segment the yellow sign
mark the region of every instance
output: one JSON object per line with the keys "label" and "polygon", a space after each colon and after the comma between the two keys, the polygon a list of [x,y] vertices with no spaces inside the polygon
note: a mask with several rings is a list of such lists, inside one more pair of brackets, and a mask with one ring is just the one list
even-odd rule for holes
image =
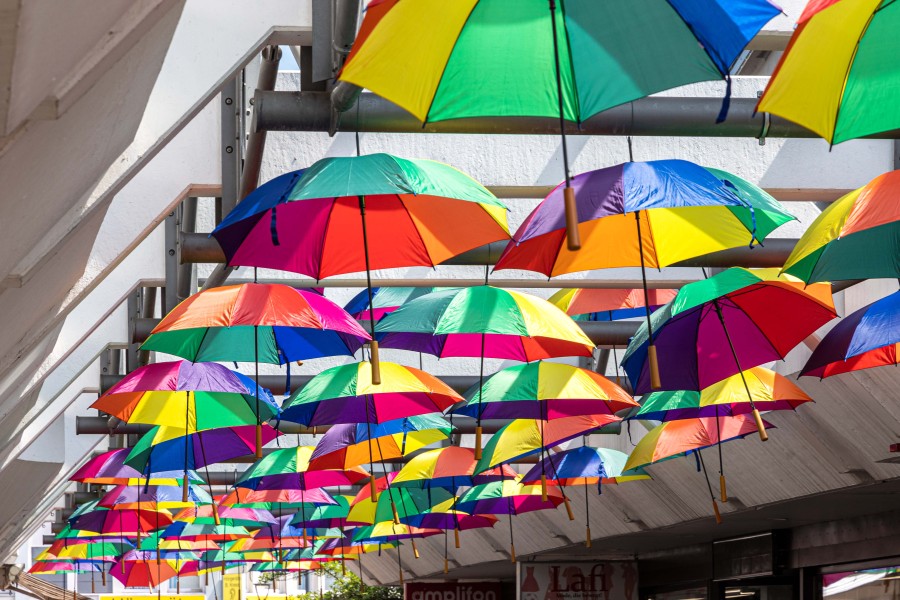
{"label": "yellow sign", "polygon": [[223,600],[241,600],[241,590],[242,574],[231,573],[229,574],[225,574],[223,580]]}
{"label": "yellow sign", "polygon": [[[98,600],[143,600],[154,599],[158,598],[156,594],[146,595],[127,595],[101,594]],[[162,594],[159,598],[159,600],[205,600],[205,596],[196,594],[188,595],[182,595]]]}

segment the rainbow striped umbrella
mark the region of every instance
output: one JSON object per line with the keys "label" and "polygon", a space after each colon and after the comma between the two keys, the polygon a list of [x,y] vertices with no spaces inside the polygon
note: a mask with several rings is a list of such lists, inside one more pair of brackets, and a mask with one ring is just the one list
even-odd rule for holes
{"label": "rainbow striped umbrella", "polygon": [[[567,189],[569,185],[568,153],[565,138],[565,120],[581,123],[598,112],[663,90],[698,81],[730,79],[730,68],[748,42],[779,10],[766,0],[724,3],[707,0],[657,0],[649,2],[600,5],[590,0],[522,0],[510,3],[493,0],[467,0],[455,2],[382,0],[372,3],[339,78],[379,94],[426,122],[465,117],[551,117],[559,119]],[[724,104],[720,120],[724,120],[728,104]]]}
{"label": "rainbow striped umbrella", "polygon": [[417,455],[408,461],[392,480],[392,485],[398,487],[417,487],[424,488],[443,487],[455,491],[460,487],[477,485],[505,479],[513,479],[518,475],[507,464],[482,472],[476,473],[476,462],[474,449],[456,446],[449,446],[430,450]]}
{"label": "rainbow striped umbrella", "polygon": [[[608,289],[592,288],[585,289],[577,288],[564,288],[553,294],[548,300],[577,321],[610,321],[644,316],[645,297],[641,288]],[[647,299],[651,312],[668,302],[677,294],[677,289],[647,289]]]}
{"label": "rainbow striped umbrella", "polygon": [[759,410],[793,410],[802,403],[813,401],[808,395],[784,376],[763,367],[755,367],[712,384],[700,391],[686,390],[655,392],[643,396],[640,409],[628,418],[659,421],[748,414],[752,413],[751,402]]}
{"label": "rainbow striped umbrella", "polygon": [[823,378],[843,373],[881,366],[898,364],[900,345],[900,292],[896,292],[854,312],[843,319],[832,328],[821,341],[801,371],[802,376],[816,376]]}
{"label": "rainbow striped umbrella", "polygon": [[800,238],[784,265],[783,271],[808,283],[824,281],[876,278],[900,278],[900,183],[900,171],[893,171],[877,177],[864,186],[840,198],[822,211]]}
{"label": "rainbow striped umbrella", "polygon": [[[124,462],[131,451],[128,447],[105,452],[90,459],[71,476],[69,480],[85,483],[104,485],[183,485],[184,474],[182,470],[165,471],[156,469],[149,473],[143,473]],[[188,478],[191,483],[203,483],[202,479],[195,471],[189,471]]]}
{"label": "rainbow striped umbrella", "polygon": [[588,486],[596,483],[599,494],[602,484],[616,484],[621,482],[651,478],[643,469],[639,468],[627,472],[623,469],[628,458],[626,454],[612,449],[583,446],[576,448],[549,454],[538,464],[527,472],[521,479],[523,483],[532,484],[544,481],[548,472],[552,478],[549,482],[562,486],[582,485],[584,487],[586,536],[585,545],[591,548],[592,540],[590,524],[590,504],[588,496]]}
{"label": "rainbow striped umbrella", "polygon": [[324,487],[350,485],[370,476],[365,470],[357,466],[345,469],[311,469],[310,462],[314,447],[310,446],[299,446],[290,448],[277,449],[249,467],[235,484],[235,488],[246,488],[257,491],[291,489],[306,491]]}
{"label": "rainbow striped umbrella", "polygon": [[283,405],[282,419],[308,426],[347,423],[368,423],[377,424],[413,416],[442,411],[460,401],[462,397],[437,378],[421,370],[389,362],[381,362],[381,382],[376,384],[371,377],[371,370],[365,361],[329,368],[316,375],[310,382],[291,396]]}
{"label": "rainbow striped umbrella", "polygon": [[490,377],[481,385],[475,385],[465,395],[466,404],[454,409],[453,413],[481,419],[536,419],[553,420],[557,418],[584,415],[612,414],[638,405],[629,394],[603,376],[595,372],[565,364],[539,361],[510,367],[499,371]]}
{"label": "rainbow striped umbrella", "polygon": [[382,347],[419,351],[439,357],[480,357],[510,359],[526,362],[562,356],[590,356],[594,346],[577,325],[560,310],[545,300],[526,294],[490,286],[438,290],[413,300],[383,318],[375,328]]}
{"label": "rainbow striped umbrella", "polygon": [[519,458],[537,453],[543,453],[545,449],[556,446],[567,441],[597,430],[612,423],[622,420],[614,415],[600,414],[598,415],[582,415],[545,421],[533,419],[516,419],[505,425],[493,435],[485,446],[482,458],[478,462],[474,470],[479,473]]}
{"label": "rainbow striped umbrella", "polygon": [[508,515],[510,532],[510,557],[512,562],[516,562],[512,516],[540,510],[554,509],[565,502],[568,510],[568,503],[559,488],[553,486],[544,490],[539,486],[522,484],[518,478],[514,480],[504,480],[475,486],[466,491],[455,503],[455,509],[471,514]]}
{"label": "rainbow striped umbrella", "polygon": [[900,74],[892,61],[897,49],[896,32],[900,26],[900,8],[890,1],[874,0],[819,0],[807,4],[788,45],[757,107],[759,111],[772,113],[793,121],[818,134],[833,144],[868,135],[900,128],[900,119],[892,108],[900,101]]}
{"label": "rainbow striped umbrella", "polygon": [[453,427],[443,418],[434,414],[415,416],[386,422],[375,425],[368,423],[346,424],[335,425],[324,434],[313,451],[310,461],[310,469],[338,469],[358,466],[368,462],[381,462],[399,458],[424,447],[448,438]]}

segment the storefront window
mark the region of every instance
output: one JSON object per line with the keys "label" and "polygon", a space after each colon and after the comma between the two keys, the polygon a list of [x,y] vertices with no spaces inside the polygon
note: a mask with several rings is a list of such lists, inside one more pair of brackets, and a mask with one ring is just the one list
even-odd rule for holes
{"label": "storefront window", "polygon": [[822,596],[831,600],[895,600],[900,597],[900,566],[895,566],[826,574],[822,575]]}

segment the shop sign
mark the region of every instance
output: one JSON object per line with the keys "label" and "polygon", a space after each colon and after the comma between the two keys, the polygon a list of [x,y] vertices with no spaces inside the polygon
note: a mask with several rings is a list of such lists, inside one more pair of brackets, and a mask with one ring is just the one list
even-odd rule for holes
{"label": "shop sign", "polygon": [[501,600],[501,585],[496,582],[459,582],[437,583],[417,583],[405,583],[405,600]]}
{"label": "shop sign", "polygon": [[555,563],[544,562],[518,563],[518,571],[517,600],[638,600],[638,574],[636,562],[627,561]]}

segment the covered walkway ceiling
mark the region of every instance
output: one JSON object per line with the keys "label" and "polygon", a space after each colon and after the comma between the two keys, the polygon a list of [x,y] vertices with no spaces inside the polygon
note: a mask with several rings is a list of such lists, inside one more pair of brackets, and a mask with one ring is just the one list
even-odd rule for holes
{"label": "covered walkway ceiling", "polygon": [[[252,60],[267,43],[311,44],[312,3],[283,0],[160,0],[69,3],[64,10],[49,0],[0,2],[0,114],[0,180],[6,184],[0,228],[0,394],[0,481],[27,481],[21,486],[4,486],[0,498],[0,550],[9,553],[40,524],[65,489],[64,477],[103,437],[74,438],[74,416],[88,414],[85,408],[99,386],[99,359],[109,345],[122,348],[131,342],[125,301],[140,284],[165,282],[164,245],[159,224],[185,197],[225,193],[223,107],[234,75],[249,63],[247,81],[254,81]],[[728,445],[725,452],[731,502],[724,509],[724,525],[715,527],[704,481],[690,461],[680,460],[653,467],[654,481],[606,488],[602,497],[590,497],[595,556],[632,554],[735,534],[888,510],[900,476],[900,466],[884,461],[888,445],[900,438],[897,370],[882,369],[820,382],[799,382],[818,403],[771,419],[779,429],[766,445],[750,439]],[[830,152],[810,141],[782,145],[778,135],[804,135],[779,122],[769,126],[767,147],[756,147],[763,123],[748,112],[761,80],[735,80],[734,122],[751,147],[726,139],[700,139],[699,134],[720,138],[725,130],[697,129],[697,109],[669,129],[641,129],[615,111],[598,119],[598,130],[585,133],[679,135],[682,139],[647,137],[648,154],[661,150],[735,163],[754,154],[753,180],[790,200],[829,201],[891,167],[896,158],[889,143],[869,141]],[[258,108],[276,102],[281,106],[258,125],[271,129],[268,170],[286,170],[298,156],[340,152],[341,135],[329,141],[322,133],[332,127],[328,97],[321,92],[280,91],[259,95]],[[456,153],[488,182],[508,189],[506,195],[533,199],[544,193],[555,161],[550,152],[540,167],[495,169],[492,156],[510,159],[494,136],[479,136],[470,124],[462,124],[469,136],[395,135],[385,132],[378,145],[415,151],[428,144],[449,155]],[[570,523],[562,510],[516,518],[518,555],[582,554],[583,523]],[[492,531],[463,533],[463,549],[451,552],[454,577],[509,575],[507,526],[503,520]],[[362,124],[367,131],[410,131],[410,121],[370,95],[363,95]],[[421,542],[422,559],[403,556],[409,576],[427,577],[441,574],[444,540],[433,538]],[[787,14],[757,41],[761,48],[784,40],[803,1],[786,2]],[[397,581],[396,556],[365,557],[364,568],[377,582]],[[770,174],[767,169],[803,156],[819,163],[817,172]],[[48,57],[47,37],[63,38],[78,33],[64,53]],[[684,101],[676,96],[639,104],[649,117],[662,106]],[[698,85],[688,92],[704,107],[718,91]],[[495,140],[481,157],[461,137]],[[778,369],[795,372],[805,349]],[[615,151],[586,153],[594,161],[610,161]],[[573,492],[573,509],[583,515],[584,497]],[[315,131],[305,137],[275,130]],[[519,136],[516,144],[543,144]],[[209,102],[223,89],[222,104]],[[627,435],[614,441],[627,450]],[[449,149],[455,143],[472,154]],[[852,175],[836,177],[839,167]],[[633,426],[634,442],[642,432]]]}

